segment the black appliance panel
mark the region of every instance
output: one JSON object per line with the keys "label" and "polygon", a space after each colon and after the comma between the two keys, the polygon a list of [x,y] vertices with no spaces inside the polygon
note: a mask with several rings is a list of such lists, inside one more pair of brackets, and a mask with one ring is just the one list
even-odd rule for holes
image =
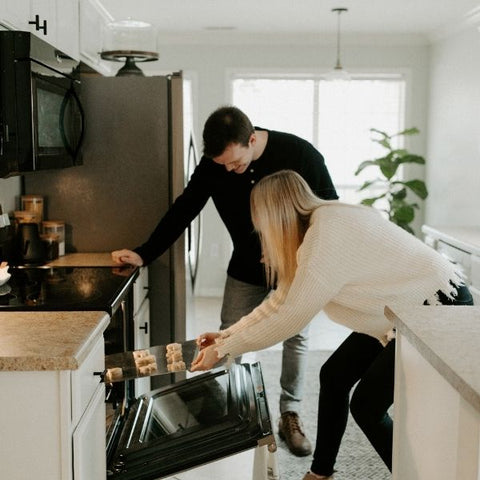
{"label": "black appliance panel", "polygon": [[102,267],[12,267],[8,270],[11,275],[9,282],[0,288],[0,310],[27,311],[31,310],[48,311],[105,311],[111,315],[118,307],[122,297],[132,284],[136,275],[132,275],[136,269],[129,267],[118,268]]}
{"label": "black appliance panel", "polygon": [[131,407],[125,416],[122,428],[117,428],[116,439],[110,438],[110,454],[108,459],[108,478],[126,480],[152,480],[197,466],[261,445],[271,445],[275,450],[275,444],[265,392],[260,363],[232,365],[230,369],[210,372],[164,387],[140,398]]}
{"label": "black appliance panel", "polygon": [[83,140],[84,130],[84,118],[83,109],[79,98],[80,82],[70,74],[59,71],[43,62],[43,56],[45,51],[53,56],[54,48],[28,32],[14,31],[0,31],[0,178],[42,169],[62,168],[81,164],[80,148]]}

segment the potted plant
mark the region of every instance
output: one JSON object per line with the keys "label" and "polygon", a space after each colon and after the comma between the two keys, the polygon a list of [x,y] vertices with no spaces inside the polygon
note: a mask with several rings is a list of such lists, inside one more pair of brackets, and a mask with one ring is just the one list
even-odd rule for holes
{"label": "potted plant", "polygon": [[377,159],[362,161],[354,175],[359,175],[366,167],[375,166],[379,168],[381,177],[366,182],[358,189],[361,191],[373,186],[380,186],[380,193],[376,196],[363,199],[360,204],[372,206],[381,199],[386,199],[386,208],[381,209],[387,213],[389,219],[410,233],[415,234],[410,225],[415,216],[415,209],[419,208],[418,203],[412,203],[407,196],[409,190],[423,200],[429,195],[425,183],[421,180],[416,179],[404,181],[398,179],[397,172],[400,165],[409,164],[425,164],[425,159],[421,156],[413,154],[404,149],[396,149],[392,147],[392,139],[396,137],[414,135],[419,133],[418,128],[412,127],[391,135],[374,128],[369,129],[374,135],[371,140],[382,146],[386,151],[385,155]]}

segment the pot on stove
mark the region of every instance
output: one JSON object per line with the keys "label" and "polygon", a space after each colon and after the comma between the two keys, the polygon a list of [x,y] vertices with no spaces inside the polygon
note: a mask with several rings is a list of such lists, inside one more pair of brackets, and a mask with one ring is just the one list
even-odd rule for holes
{"label": "pot on stove", "polygon": [[37,223],[19,223],[17,227],[16,241],[16,245],[18,260],[19,263],[25,265],[41,265],[45,263],[45,248],[39,234]]}

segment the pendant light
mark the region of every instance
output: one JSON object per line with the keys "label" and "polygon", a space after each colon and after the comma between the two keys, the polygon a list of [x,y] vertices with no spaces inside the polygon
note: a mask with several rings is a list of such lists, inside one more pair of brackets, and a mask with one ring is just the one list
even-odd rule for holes
{"label": "pendant light", "polygon": [[337,13],[337,40],[336,63],[334,69],[326,74],[326,79],[333,81],[349,81],[351,78],[350,74],[342,67],[340,57],[341,47],[340,22],[340,18],[341,14],[349,10],[346,8],[341,7],[339,8],[333,8],[331,11]]}

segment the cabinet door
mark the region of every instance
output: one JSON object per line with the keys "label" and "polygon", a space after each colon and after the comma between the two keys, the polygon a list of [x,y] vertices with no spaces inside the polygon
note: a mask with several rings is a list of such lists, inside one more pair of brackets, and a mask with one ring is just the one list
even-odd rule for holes
{"label": "cabinet door", "polygon": [[81,60],[95,70],[104,75],[109,76],[114,76],[120,66],[119,63],[102,60],[100,56],[103,44],[103,34],[105,25],[114,19],[105,9],[98,0],[80,0],[80,14],[79,12],[80,34],[79,47]]}
{"label": "cabinet door", "polygon": [[[150,345],[150,307],[149,299],[146,298],[134,318],[134,333],[135,349],[147,349]],[[149,377],[135,379],[135,393],[137,397],[147,392],[151,389]]]}
{"label": "cabinet door", "polygon": [[106,416],[105,407],[105,393],[104,384],[98,385],[98,387],[90,403],[73,434],[73,462],[74,480],[105,480],[106,468],[105,421]]}
{"label": "cabinet door", "polygon": [[14,30],[28,31],[76,60],[79,60],[79,23],[78,0],[2,0],[2,8],[0,14],[0,23]]}
{"label": "cabinet door", "polygon": [[470,286],[470,290],[473,298],[474,305],[476,306],[480,306],[480,289],[478,289],[472,286]]}
{"label": "cabinet door", "polygon": [[11,29],[18,30],[29,30],[28,20],[30,15],[30,4],[28,1],[8,0],[2,0],[2,6],[0,10],[0,23]]}
{"label": "cabinet door", "polygon": [[31,0],[30,5],[30,11],[28,21],[29,26],[28,30],[43,40],[56,47],[56,32],[58,23],[56,13],[56,0]]}
{"label": "cabinet door", "polygon": [[78,0],[57,0],[55,13],[56,17],[56,32],[55,47],[75,60],[79,60],[80,56],[79,49],[79,9]]}

